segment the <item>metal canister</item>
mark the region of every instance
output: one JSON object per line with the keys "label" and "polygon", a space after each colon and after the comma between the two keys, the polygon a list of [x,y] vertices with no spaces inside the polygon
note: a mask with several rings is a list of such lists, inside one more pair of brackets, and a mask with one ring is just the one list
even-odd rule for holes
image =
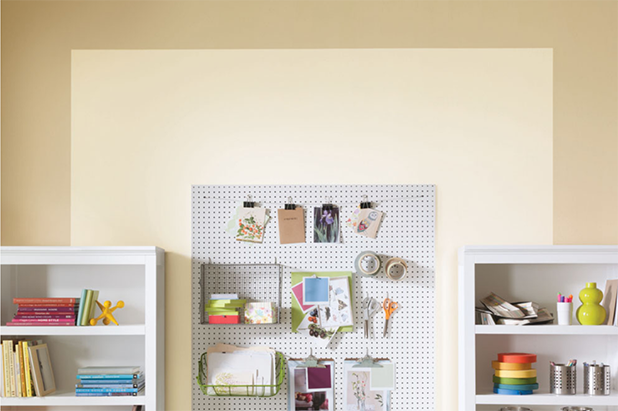
{"label": "metal canister", "polygon": [[550,366],[550,393],[561,395],[575,395],[576,393],[577,380],[576,367],[574,366],[568,366],[564,364],[552,364]]}
{"label": "metal canister", "polygon": [[584,393],[590,395],[610,395],[611,391],[611,375],[610,366],[608,365],[592,363],[593,364],[584,363]]}
{"label": "metal canister", "polygon": [[570,407],[565,407],[561,408],[561,411],[594,411],[593,408],[587,407],[573,406],[575,407],[568,406]]}
{"label": "metal canister", "polygon": [[507,406],[509,407],[504,407],[500,408],[500,411],[532,411],[531,409],[526,407],[512,406]]}

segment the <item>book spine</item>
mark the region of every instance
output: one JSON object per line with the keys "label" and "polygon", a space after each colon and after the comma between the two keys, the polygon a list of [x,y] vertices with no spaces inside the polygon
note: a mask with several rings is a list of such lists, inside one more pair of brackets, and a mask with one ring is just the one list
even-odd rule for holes
{"label": "book spine", "polygon": [[0,380],[0,392],[2,397],[6,397],[4,379],[4,357],[3,346],[0,342],[0,373],[1,371]]}
{"label": "book spine", "polygon": [[81,321],[79,325],[84,326],[88,326],[89,325],[88,321],[90,321],[88,317],[93,294],[93,290],[87,290],[86,298],[84,304],[84,309],[82,315]]}
{"label": "book spine", "polygon": [[142,385],[145,383],[145,379],[143,377],[139,379],[80,379],[79,384],[86,386],[87,385],[95,385],[116,384],[130,384],[134,386],[138,385]]}
{"label": "book spine", "polygon": [[10,386],[11,394],[12,398],[17,396],[16,391],[15,379],[15,375],[13,347],[13,341],[9,341],[9,351],[8,356],[10,375],[9,374]]}
{"label": "book spine", "polygon": [[133,393],[133,392],[137,393],[138,389],[134,388],[76,388],[76,393],[129,393]]}
{"label": "book spine", "polygon": [[9,374],[10,370],[10,364],[8,355],[9,341],[4,341],[2,345],[3,357],[3,369],[4,389],[6,397],[11,397],[10,382]]}
{"label": "book spine", "polygon": [[34,313],[32,312],[41,313],[65,313],[69,314],[74,313],[74,309],[70,307],[28,307],[24,308],[18,308],[18,314],[29,313]]}
{"label": "book spine", "polygon": [[94,290],[93,293],[92,299],[90,305],[90,309],[88,315],[88,324],[90,324],[90,319],[94,319],[95,307],[97,306],[96,302],[98,298],[99,294],[99,290]]}
{"label": "book spine", "polygon": [[81,322],[83,315],[85,303],[86,298],[88,289],[83,289],[82,292],[78,309],[78,315],[76,325],[79,326],[81,325]]}
{"label": "book spine", "polygon": [[14,367],[15,371],[15,379],[16,391],[17,397],[22,397],[21,388],[20,368],[19,364],[18,351],[18,347],[16,344],[15,346],[16,351],[13,354],[15,365]]}
{"label": "book spine", "polygon": [[124,392],[116,393],[92,393],[76,392],[76,396],[79,397],[90,397],[111,396],[137,396],[137,392],[129,393],[122,393]]}
{"label": "book spine", "polygon": [[68,307],[73,308],[78,304],[68,303],[53,303],[41,304],[31,303],[27,303],[25,304],[20,304],[19,303],[18,308],[55,308],[62,307],[66,308]]}
{"label": "book spine", "polygon": [[50,323],[63,323],[72,324],[75,322],[74,319],[58,318],[49,318],[29,319],[15,318],[11,321],[14,323],[39,323],[43,324]]}
{"label": "book spine", "polygon": [[13,304],[74,304],[77,300],[74,298],[13,298]]}
{"label": "book spine", "polygon": [[32,397],[32,386],[31,371],[30,364],[28,356],[28,341],[23,341],[23,347],[24,366],[25,372],[26,392],[28,397]]}
{"label": "book spine", "polygon": [[89,374],[81,373],[76,376],[77,379],[85,380],[90,379],[100,379],[104,380],[111,379],[128,379],[126,380],[135,379],[139,379],[143,376],[140,374]]}
{"label": "book spine", "polygon": [[[75,384],[76,389],[77,388],[98,389],[112,388],[111,389],[129,388],[133,389],[140,388],[140,384]],[[145,384],[141,384],[142,386]]]}
{"label": "book spine", "polygon": [[17,314],[13,319],[13,321],[17,320],[26,320],[30,319],[45,320],[64,319],[69,320],[75,320],[75,315],[21,315]]}
{"label": "book spine", "polygon": [[22,397],[27,397],[26,383],[25,374],[25,367],[23,353],[23,340],[18,343],[17,351],[17,355],[19,359],[20,371],[20,378]]}
{"label": "book spine", "polygon": [[23,326],[72,326],[76,325],[73,322],[69,323],[46,322],[45,323],[37,322],[9,322],[5,324],[8,326],[18,327]]}

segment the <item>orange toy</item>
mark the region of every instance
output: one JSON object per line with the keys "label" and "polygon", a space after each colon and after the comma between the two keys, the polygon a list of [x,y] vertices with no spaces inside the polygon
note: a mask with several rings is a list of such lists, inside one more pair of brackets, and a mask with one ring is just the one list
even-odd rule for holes
{"label": "orange toy", "polygon": [[95,326],[99,320],[103,319],[103,324],[108,325],[112,322],[118,326],[118,323],[112,314],[116,309],[124,307],[124,302],[120,300],[114,308],[110,308],[112,304],[110,301],[106,301],[103,305],[97,301],[96,302],[103,313],[98,317],[90,320],[90,325]]}

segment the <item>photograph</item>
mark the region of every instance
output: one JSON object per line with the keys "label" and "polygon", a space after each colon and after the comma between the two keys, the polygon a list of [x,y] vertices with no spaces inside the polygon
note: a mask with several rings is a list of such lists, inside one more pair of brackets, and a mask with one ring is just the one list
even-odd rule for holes
{"label": "photograph", "polygon": [[334,206],[326,211],[321,207],[314,207],[314,243],[337,243],[340,241],[339,236],[339,208]]}
{"label": "photograph", "polygon": [[30,352],[30,358],[34,379],[34,385],[37,396],[44,396],[52,393],[56,391],[56,385],[54,377],[47,344],[41,344],[29,348]]}
{"label": "photograph", "polygon": [[371,368],[354,368],[352,364],[346,364],[344,377],[345,399],[344,411],[388,411],[390,406],[389,401],[388,391],[382,390],[371,390],[370,386],[371,372]]}

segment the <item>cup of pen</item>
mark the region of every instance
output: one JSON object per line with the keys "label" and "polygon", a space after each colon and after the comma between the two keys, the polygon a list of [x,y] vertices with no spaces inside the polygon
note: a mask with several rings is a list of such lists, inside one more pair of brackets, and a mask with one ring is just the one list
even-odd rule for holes
{"label": "cup of pen", "polygon": [[557,305],[557,313],[558,325],[572,325],[573,309],[572,296],[568,297],[562,296],[559,295]]}
{"label": "cup of pen", "polygon": [[550,393],[560,395],[575,395],[576,393],[577,378],[576,369],[576,361],[572,360],[567,364],[558,364],[551,362],[550,365]]}

